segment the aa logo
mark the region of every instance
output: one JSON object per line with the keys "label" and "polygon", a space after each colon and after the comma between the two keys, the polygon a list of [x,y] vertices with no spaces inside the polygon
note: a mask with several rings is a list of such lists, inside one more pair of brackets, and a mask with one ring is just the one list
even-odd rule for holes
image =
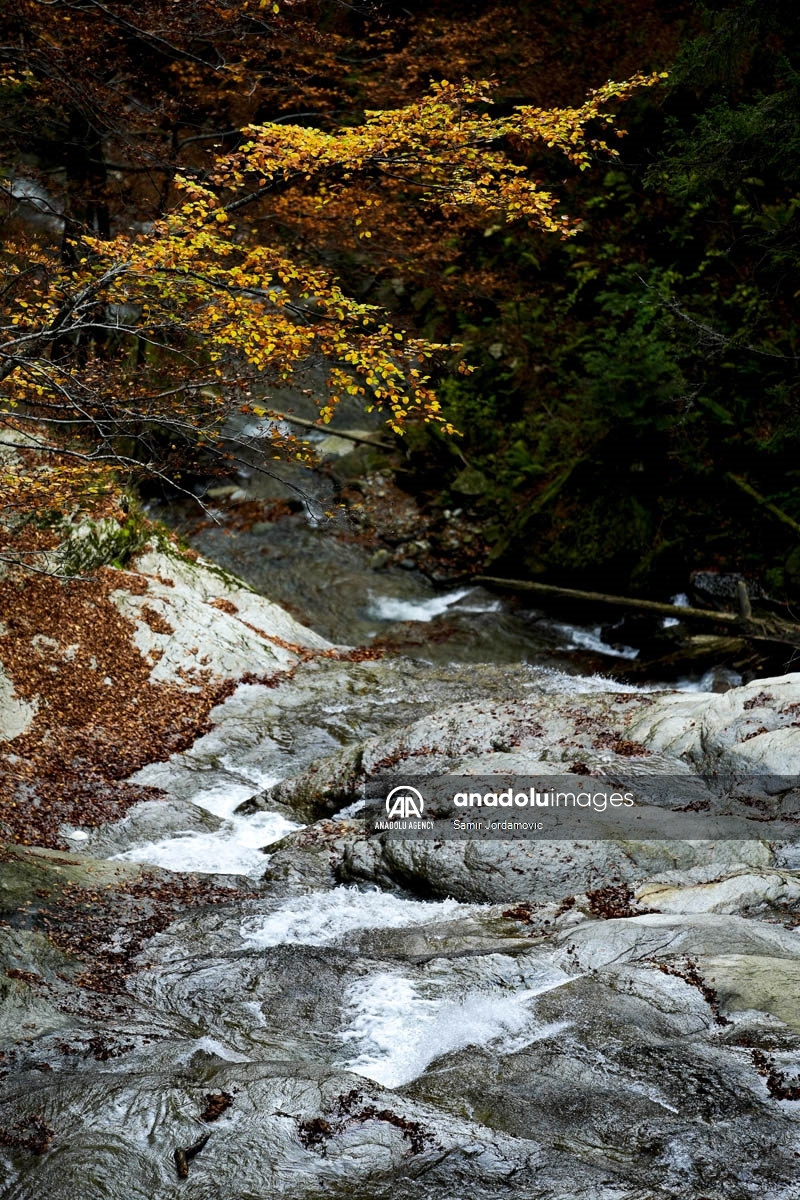
{"label": "aa logo", "polygon": [[388,818],[406,820],[412,818],[421,818],[424,807],[424,800],[420,792],[414,787],[403,785],[394,788],[386,797],[385,804]]}

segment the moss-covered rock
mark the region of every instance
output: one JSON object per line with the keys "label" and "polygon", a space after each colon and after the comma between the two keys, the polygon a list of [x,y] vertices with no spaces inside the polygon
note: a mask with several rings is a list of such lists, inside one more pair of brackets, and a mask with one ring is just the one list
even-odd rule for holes
{"label": "moss-covered rock", "polygon": [[55,564],[58,571],[69,576],[88,574],[101,566],[112,565],[123,567],[133,555],[156,535],[151,524],[141,513],[131,513],[123,524],[113,518],[98,520],[83,519],[79,524],[68,527],[67,535],[55,555]]}

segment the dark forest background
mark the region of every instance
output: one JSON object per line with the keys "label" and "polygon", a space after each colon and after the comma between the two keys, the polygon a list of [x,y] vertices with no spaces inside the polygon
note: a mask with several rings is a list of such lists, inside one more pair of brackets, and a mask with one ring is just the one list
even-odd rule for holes
{"label": "dark forest background", "polygon": [[520,92],[551,103],[575,103],[591,85],[634,69],[668,69],[669,81],[625,105],[620,159],[564,181],[565,202],[581,223],[580,236],[565,242],[498,227],[460,244],[448,267],[446,296],[434,281],[404,297],[427,332],[462,339],[481,368],[473,377],[444,382],[443,393],[463,441],[426,454],[444,469],[452,497],[483,512],[495,571],[601,588],[664,593],[683,589],[692,568],[756,574],[769,592],[798,594],[800,583],[798,528],[800,517],[800,399],[798,361],[800,108],[797,9],[789,4],[730,3],[668,5],[592,3],[527,7],[541,37],[536,64],[526,60],[527,47],[509,72]]}
{"label": "dark forest background", "polygon": [[[619,158],[597,157],[584,173],[545,151],[527,164],[557,189],[580,233],[567,241],[503,222],[476,224],[418,211],[398,192],[376,201],[368,243],[331,206],[324,214],[304,201],[302,185],[276,197],[253,221],[307,262],[331,268],[355,296],[386,306],[399,323],[437,341],[455,340],[476,370],[466,377],[442,365],[439,394],[460,437],[453,439],[421,427],[408,433],[406,482],[422,501],[460,507],[482,526],[491,571],[613,591],[666,595],[684,589],[691,569],[743,572],[777,597],[800,595],[800,382],[798,375],[798,246],[800,242],[800,16],[787,0],[690,3],[589,1],[541,4],[445,3],[349,6],[336,3],[220,6],[195,0],[165,12],[156,0],[130,14],[91,2],[49,5],[28,1],[4,12],[0,120],[6,177],[31,176],[61,194],[66,210],[62,255],[82,229],[100,236],[165,211],[175,170],[207,171],[215,148],[231,149],[245,121],[284,120],[330,129],[360,121],[364,108],[397,107],[442,78],[492,78],[497,106],[580,104],[589,89],[639,71],[668,71],[668,79],[622,105]],[[232,38],[241,51],[242,75],[220,82],[219,63]],[[46,30],[55,13],[71,22]]]}

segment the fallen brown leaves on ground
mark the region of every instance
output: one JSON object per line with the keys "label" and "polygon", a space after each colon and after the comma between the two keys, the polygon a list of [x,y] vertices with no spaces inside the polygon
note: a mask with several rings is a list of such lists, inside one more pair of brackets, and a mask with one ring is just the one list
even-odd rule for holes
{"label": "fallen brown leaves on ground", "polygon": [[[146,594],[147,582],[135,573],[103,568],[87,579],[65,581],[41,575],[0,582],[0,615],[5,631],[0,640],[0,659],[18,697],[40,705],[28,732],[0,745],[0,839],[27,845],[68,848],[59,831],[65,825],[94,827],[120,819],[131,805],[163,793],[123,782],[146,763],[163,760],[185,749],[210,729],[209,713],[243,681],[274,686],[293,675],[293,667],[268,676],[248,674],[237,680],[216,680],[207,672],[196,672],[177,684],[150,681],[154,657],[144,657],[134,645],[135,626],[117,610],[109,595],[117,589]],[[262,637],[294,654],[300,663],[317,657],[357,661],[381,657],[378,648],[314,650],[256,630]],[[149,624],[159,632],[172,633],[172,626],[147,604],[142,611]],[[216,605],[229,612],[226,601]]]}
{"label": "fallen brown leaves on ground", "polygon": [[3,665],[19,698],[39,701],[39,709],[28,732],[0,746],[0,827],[7,841],[65,849],[58,827],[66,824],[93,826],[119,819],[132,804],[160,793],[121,782],[148,762],[162,760],[185,748],[209,729],[208,712],[235,689],[235,681],[208,680],[197,691],[149,680],[152,665],[133,645],[134,625],[117,611],[108,594],[121,587],[142,592],[146,585],[137,575],[104,568],[88,579],[65,582],[44,575],[0,582],[0,613],[6,630],[0,643]]}

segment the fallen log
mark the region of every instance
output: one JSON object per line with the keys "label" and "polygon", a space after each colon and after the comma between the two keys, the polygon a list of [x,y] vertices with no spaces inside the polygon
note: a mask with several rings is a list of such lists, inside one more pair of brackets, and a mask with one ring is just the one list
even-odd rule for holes
{"label": "fallen log", "polygon": [[365,434],[332,428],[328,425],[275,410],[265,410],[265,415],[276,420],[293,424],[305,429],[318,431],[329,437],[338,437],[360,444],[365,444],[373,447],[390,451],[397,448],[393,445],[370,433]]}
{"label": "fallen log", "polygon": [[521,592],[528,592],[544,597],[557,598],[611,608],[623,609],[690,622],[724,625],[748,640],[775,642],[800,647],[800,626],[772,618],[757,619],[745,614],[749,606],[738,596],[741,611],[737,613],[676,606],[669,603],[561,587],[550,584],[479,575],[471,578],[473,583],[489,587]]}
{"label": "fallen log", "polygon": [[669,603],[581,590],[536,582],[512,580],[488,576],[475,576],[472,581],[479,584],[512,590],[527,591],[540,595],[598,604],[675,618],[737,625],[742,621],[738,614],[686,607],[678,607]]}

